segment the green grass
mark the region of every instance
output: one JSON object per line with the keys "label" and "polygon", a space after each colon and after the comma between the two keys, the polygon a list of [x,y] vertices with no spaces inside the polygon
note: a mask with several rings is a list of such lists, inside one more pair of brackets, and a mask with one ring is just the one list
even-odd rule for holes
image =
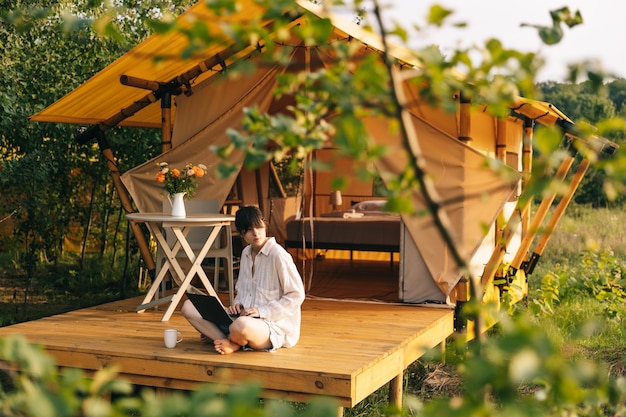
{"label": "green grass", "polygon": [[598,251],[604,248],[610,248],[618,255],[622,256],[626,254],[626,240],[623,236],[626,232],[626,211],[622,208],[608,209],[604,208],[596,209],[584,206],[572,205],[566,210],[565,214],[560,220],[556,230],[552,234],[533,276],[541,276],[558,264],[569,264],[576,263],[584,250]]}
{"label": "green grass", "polygon": [[125,259],[116,259],[114,263],[110,256],[101,257],[93,255],[86,259],[84,267],[80,268],[76,259],[69,255],[57,263],[41,262],[32,276],[28,276],[19,266],[19,255],[4,251],[0,255],[0,265],[7,265],[0,273],[0,327],[20,322],[62,313],[119,299],[138,295],[136,264],[124,265]]}
{"label": "green grass", "polygon": [[[584,357],[602,360],[610,364],[612,375],[624,375],[626,351],[626,330],[622,323],[626,315],[626,238],[626,212],[623,208],[609,209],[595,209],[579,206],[571,206],[567,211],[549,242],[533,274],[529,276],[529,300],[537,325],[545,329],[552,339],[561,343],[565,352],[573,357]],[[558,291],[558,301],[551,303],[552,312],[540,313],[533,308],[533,303],[545,302],[547,291],[553,293],[556,287]]]}

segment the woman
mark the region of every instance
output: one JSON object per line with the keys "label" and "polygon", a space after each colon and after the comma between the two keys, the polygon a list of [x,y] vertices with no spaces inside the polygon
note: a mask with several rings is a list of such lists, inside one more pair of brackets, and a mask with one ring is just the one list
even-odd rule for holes
{"label": "woman", "polygon": [[242,348],[271,351],[283,347],[292,347],[298,342],[300,334],[301,305],[305,297],[303,282],[290,254],[272,238],[266,236],[266,226],[260,210],[254,206],[247,206],[239,209],[236,214],[235,226],[247,245],[242,252],[234,302],[232,306],[226,307],[229,313],[238,316],[229,327],[219,326],[210,321],[203,319],[193,304],[187,299],[182,308],[182,314],[201,334],[201,339],[207,342],[213,341],[215,350],[221,354],[229,354]]}

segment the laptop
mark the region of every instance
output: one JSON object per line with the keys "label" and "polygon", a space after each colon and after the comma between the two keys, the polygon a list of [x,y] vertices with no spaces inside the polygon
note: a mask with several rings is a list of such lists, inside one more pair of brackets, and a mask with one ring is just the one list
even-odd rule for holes
{"label": "laptop", "polygon": [[236,316],[231,316],[218,299],[214,296],[191,293],[187,293],[186,295],[193,304],[204,319],[217,324],[230,325]]}

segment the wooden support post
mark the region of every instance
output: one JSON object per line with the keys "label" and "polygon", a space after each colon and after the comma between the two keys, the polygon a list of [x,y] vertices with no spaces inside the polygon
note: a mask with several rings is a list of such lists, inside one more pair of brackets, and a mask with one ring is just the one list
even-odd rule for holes
{"label": "wooden support post", "polygon": [[444,366],[446,364],[447,360],[446,361],[447,345],[445,338],[439,345],[441,354],[441,362]]}
{"label": "wooden support post", "polygon": [[454,331],[458,333],[465,333],[467,329],[467,320],[464,316],[462,311],[464,306],[470,299],[470,294],[469,279],[464,275],[458,282],[455,286],[454,290],[455,292],[455,298]]}
{"label": "wooden support post", "polygon": [[[535,121],[529,118],[524,118],[524,132],[522,148],[522,190],[526,189],[532,173],[532,164],[533,152],[532,148],[533,136]],[[525,235],[529,228],[530,222],[530,211],[531,209],[530,204],[521,214],[522,235]]]}
{"label": "wooden support post", "polygon": [[172,94],[167,91],[163,93],[161,101],[162,121],[162,153],[166,152],[172,148],[172,123],[171,114]]}
{"label": "wooden support post", "polygon": [[[506,134],[507,122],[503,119],[498,119],[497,123],[496,150],[496,157],[501,160],[505,164],[507,164],[507,147]],[[503,232],[506,225],[506,218],[504,208],[498,212],[495,223],[494,238],[495,243],[503,241]],[[518,182],[518,186],[514,198],[518,199],[521,194],[521,183]],[[520,167],[517,165],[511,167],[517,171]]]}
{"label": "wooden support post", "polygon": [[403,380],[403,372],[392,379],[389,383],[389,403],[397,407],[399,411],[402,407]]}
{"label": "wooden support post", "polygon": [[[118,168],[113,154],[108,143],[105,138],[103,132],[98,133],[98,144],[101,152],[107,164],[117,192],[123,207],[126,213],[130,213],[134,211],[131,199],[126,188],[122,182]],[[155,279],[155,263],[147,241],[139,224],[130,221],[130,226],[135,236],[140,252],[148,270],[151,279]]]}
{"label": "wooden support post", "polygon": [[266,211],[266,204],[263,191],[262,176],[260,171],[261,170],[257,168],[255,171],[255,180],[257,192],[257,197],[259,208],[264,215],[269,217]]}
{"label": "wooden support post", "polygon": [[281,198],[287,198],[287,195],[284,189],[282,182],[278,173],[275,166],[271,160],[269,164],[270,168],[270,172],[274,180],[279,192],[281,196]]}

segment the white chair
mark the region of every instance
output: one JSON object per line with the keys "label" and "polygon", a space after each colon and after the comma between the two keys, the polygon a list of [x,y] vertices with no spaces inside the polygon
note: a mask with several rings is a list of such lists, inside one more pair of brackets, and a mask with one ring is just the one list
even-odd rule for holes
{"label": "white chair", "polygon": [[[234,280],[232,269],[226,266],[233,264],[232,243],[229,245],[226,239],[231,238],[230,230],[223,229],[218,237],[205,257],[205,259],[214,259],[214,269],[213,288],[218,291],[220,275],[220,270],[223,269],[225,277],[227,280],[230,304],[232,304],[234,297]],[[200,213],[220,213],[219,201],[215,200],[190,200],[185,202],[185,209],[187,214]],[[212,231],[213,227],[195,227],[190,229],[186,237],[191,248],[196,254],[201,249],[208,236]],[[165,262],[165,256],[162,250],[158,249],[156,259],[157,275],[159,270]],[[170,246],[174,244],[176,240],[174,236],[165,229],[164,233],[167,241]],[[171,206],[168,200],[164,198],[163,205],[163,212],[169,214],[171,211]],[[161,290],[165,295],[165,280],[161,286]],[[187,259],[183,252],[179,252],[178,257]],[[225,262],[221,265],[222,258]]]}

